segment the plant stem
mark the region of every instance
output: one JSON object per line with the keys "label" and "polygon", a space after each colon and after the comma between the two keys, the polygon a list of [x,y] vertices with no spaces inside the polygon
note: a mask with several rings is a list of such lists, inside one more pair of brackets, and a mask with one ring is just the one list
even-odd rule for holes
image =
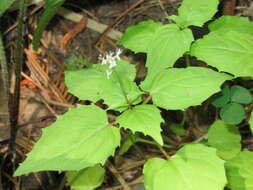
{"label": "plant stem", "polygon": [[168,161],[170,159],[170,157],[160,144],[157,143],[157,145],[160,150]]}
{"label": "plant stem", "polygon": [[123,83],[120,77],[115,69],[113,71],[115,74],[119,83],[120,87],[126,101],[130,108],[132,107],[132,105],[127,96],[127,94],[124,88]]}
{"label": "plant stem", "polygon": [[24,25],[23,20],[25,12],[25,8],[26,0],[20,0],[19,5],[18,25],[17,30],[17,45],[15,59],[15,63],[13,66],[13,71],[12,76],[13,80],[11,81],[9,109],[10,115],[11,134],[9,147],[10,151],[14,150],[16,134],[16,127],[18,123],[19,111],[20,91],[20,87],[21,73],[23,58],[23,27]]}
{"label": "plant stem", "polygon": [[189,54],[185,54],[185,57],[184,55],[187,67],[191,66],[191,63]]}
{"label": "plant stem", "polygon": [[[148,140],[141,138],[140,137],[139,142],[147,143],[145,144],[157,145],[157,143],[153,141]],[[168,148],[173,148],[173,146],[168,145],[164,144],[163,147]]]}
{"label": "plant stem", "polygon": [[142,151],[135,143],[136,143],[132,136],[132,133],[131,132],[127,132],[130,139],[133,144],[134,147],[141,156],[146,160],[146,159],[145,155]]}
{"label": "plant stem", "polygon": [[152,98],[152,96],[150,95],[141,103],[143,104],[147,104]]}
{"label": "plant stem", "polygon": [[1,80],[3,84],[3,95],[5,98],[5,103],[6,103],[4,107],[7,108],[7,112],[5,120],[7,124],[7,126],[9,126],[9,122],[10,120],[8,108],[9,104],[9,78],[8,65],[5,54],[3,42],[2,37],[1,31],[0,33],[0,55],[1,77],[0,81]]}

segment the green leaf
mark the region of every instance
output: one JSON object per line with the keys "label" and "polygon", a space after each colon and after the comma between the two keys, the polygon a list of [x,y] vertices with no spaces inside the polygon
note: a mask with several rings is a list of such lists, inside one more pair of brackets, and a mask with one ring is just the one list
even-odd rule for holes
{"label": "green leaf", "polygon": [[126,101],[125,94],[127,97],[129,102],[133,104],[138,104],[141,100],[140,96],[142,93],[134,81],[136,75],[136,71],[135,66],[125,61],[118,61],[118,63],[109,79],[107,77],[105,73],[105,69],[103,65],[94,65],[93,68],[87,68],[82,70],[72,71],[65,71],[65,81],[69,91],[83,100],[90,100],[95,102],[101,99],[108,105],[109,109],[114,109],[120,111],[126,110],[129,106],[128,102]]}
{"label": "green leaf", "polygon": [[10,6],[16,1],[14,0],[1,0],[0,3],[0,18],[5,12],[6,11],[7,11]]}
{"label": "green leaf", "polygon": [[227,123],[232,125],[236,125],[240,123],[244,118],[245,113],[244,108],[243,106],[237,103],[230,103],[226,105],[220,110],[220,115],[222,120]]}
{"label": "green leaf", "polygon": [[101,89],[106,88],[107,84],[107,79],[104,73],[100,72],[93,68],[86,68],[88,69],[76,70],[75,71],[71,70],[65,71],[65,82],[68,88],[69,92],[73,94],[82,100],[89,100],[95,102],[101,99]]}
{"label": "green leaf", "polygon": [[32,42],[34,50],[37,50],[39,46],[40,40],[41,37],[43,32],[47,25],[54,16],[56,13],[59,7],[63,4],[65,0],[46,0],[46,4],[45,9],[41,17],[38,25],[35,31],[34,36],[33,42]]}
{"label": "green leaf", "polygon": [[237,103],[246,104],[250,104],[252,101],[252,96],[249,91],[245,88],[241,86],[235,85],[231,87],[231,101]]}
{"label": "green leaf", "polygon": [[238,128],[232,125],[225,124],[222,120],[218,120],[209,128],[208,133],[208,144],[213,147],[217,149],[217,154],[224,160],[228,160],[236,156],[241,150],[241,145],[240,140],[241,142],[241,137]]}
{"label": "green leaf", "polygon": [[204,23],[211,19],[217,11],[218,3],[219,5],[219,0],[198,1],[195,0],[184,0],[178,10],[178,12],[179,16],[174,15],[167,18],[174,20],[179,26],[184,28],[192,25],[201,27]]}
{"label": "green leaf", "polygon": [[191,55],[196,56],[200,60],[204,61],[211,66],[215,67],[221,71],[228,72],[238,77],[242,76],[243,77],[249,77],[253,76],[253,63],[252,59],[253,55],[253,38],[246,34],[235,32],[229,31],[231,32],[225,32],[211,33],[207,35],[202,39],[196,41],[192,46],[191,51]]}
{"label": "green leaf", "polygon": [[[123,60],[119,60],[116,67],[115,66],[115,70],[117,73],[121,78],[125,78],[129,80],[130,81],[134,81],[136,76],[136,70],[135,65],[131,64],[128,62]],[[113,77],[115,77],[114,72],[112,76]]]}
{"label": "green leaf", "polygon": [[214,95],[211,99],[211,101],[214,106],[219,108],[224,106],[229,102],[231,97],[230,88],[226,85],[222,90],[222,91],[217,94]]}
{"label": "green leaf", "polygon": [[95,188],[100,186],[103,182],[105,171],[100,165],[95,165],[95,166],[83,169],[79,171],[72,171],[68,172],[67,179],[68,184],[71,186],[71,189],[76,190],[92,190]]}
{"label": "green leaf", "polygon": [[[120,143],[120,133],[118,128],[113,127],[108,124],[106,112],[103,110],[93,105],[89,106],[84,106],[82,105],[68,111],[65,115],[59,116],[57,121],[51,126],[43,130],[43,134],[42,136],[33,149],[28,155],[26,160],[21,164],[15,173],[16,176],[33,172],[48,170],[78,170],[92,166],[99,163],[103,164],[109,156],[113,155],[115,149]],[[96,154],[94,154],[94,150],[96,150]]]}
{"label": "green leaf", "polygon": [[249,122],[250,127],[252,134],[253,132],[253,112],[251,112],[251,114]]}
{"label": "green leaf", "polygon": [[147,190],[166,190],[170,189],[177,190],[219,190],[223,189],[226,184],[226,179],[224,165],[224,161],[219,158],[216,154],[216,150],[213,148],[207,147],[201,144],[190,144],[185,146],[177,152],[177,154],[172,157],[167,161],[159,158],[150,159],[144,166],[144,183]]}
{"label": "green leaf", "polygon": [[163,141],[161,135],[161,131],[160,124],[164,121],[160,115],[160,111],[156,106],[152,105],[138,105],[133,108],[126,111],[115,120],[123,127],[131,130],[134,132],[141,132],[145,134],[145,135],[149,135],[155,139],[159,144],[163,145]]}
{"label": "green leaf", "polygon": [[209,23],[208,27],[211,32],[220,32],[225,33],[231,31],[235,31],[241,33],[249,34],[253,34],[253,24],[248,18],[236,16],[223,16],[221,17],[210,24]]}
{"label": "green leaf", "polygon": [[167,109],[176,110],[189,108],[187,107],[191,106],[200,105],[204,101],[213,94],[220,90],[220,85],[226,80],[232,79],[231,77],[225,74],[216,72],[210,69],[201,67],[189,67],[185,68],[172,68],[160,73],[152,82],[151,87],[150,93],[152,96],[153,103],[158,106]]}
{"label": "green leaf", "polygon": [[123,45],[124,47],[129,49],[137,53],[141,52],[145,53],[149,51],[148,50],[151,44],[151,42],[158,28],[162,26],[162,23],[158,22],[155,22],[151,20],[147,20],[149,21],[144,21],[139,23],[136,25],[128,27],[126,31],[122,37],[117,43],[120,45]]}
{"label": "green leaf", "polygon": [[194,39],[191,30],[189,29],[180,30],[178,26],[174,24],[169,24],[161,26],[157,29],[155,37],[150,41],[152,41],[150,45],[149,50],[147,57],[147,61],[146,65],[148,69],[148,74],[146,80],[142,84],[142,88],[148,91],[150,84],[156,75],[162,70],[169,67],[172,67],[178,58],[180,58],[185,52],[189,51],[191,43]]}
{"label": "green leaf", "polygon": [[[144,92],[141,92],[135,82],[130,81],[128,80],[120,79],[122,83],[117,83],[110,78],[105,88],[101,89],[101,93],[102,99],[104,99],[105,104],[109,105],[108,109],[122,111],[126,110],[129,106],[129,103],[133,104],[131,105],[137,104],[141,102],[141,97],[140,95]],[[124,94],[126,94],[127,100],[126,99]]]}
{"label": "green leaf", "polygon": [[247,151],[242,151],[241,153],[234,158],[230,160],[225,163],[226,171],[228,182],[228,187],[232,190],[252,190],[253,188],[253,152]]}
{"label": "green leaf", "polygon": [[180,124],[178,124],[174,123],[170,125],[169,128],[176,134],[180,136],[184,136],[186,133],[186,131],[182,125]]}

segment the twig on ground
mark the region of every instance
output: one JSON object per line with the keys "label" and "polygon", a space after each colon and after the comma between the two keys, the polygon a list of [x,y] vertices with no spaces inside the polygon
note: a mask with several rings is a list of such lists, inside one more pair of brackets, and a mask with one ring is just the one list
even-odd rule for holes
{"label": "twig on ground", "polygon": [[120,20],[130,12],[136,7],[145,1],[143,0],[138,0],[127,9],[120,14],[114,21],[107,26],[107,27],[102,33],[99,37],[96,43],[95,44],[99,41],[110,31],[113,26],[117,24]]}
{"label": "twig on ground", "polygon": [[[131,186],[143,183],[143,177],[141,176],[132,182],[128,183],[129,186]],[[107,190],[117,190],[122,189],[122,185],[120,185],[118,186],[104,189]]]}
{"label": "twig on ground", "polygon": [[116,178],[123,188],[125,190],[131,190],[131,189],[128,185],[124,179],[117,170],[112,163],[108,160],[106,164],[107,167],[112,173]]}
{"label": "twig on ground", "polygon": [[[77,23],[83,18],[83,15],[73,12],[67,9],[61,7],[58,12],[59,15],[62,16],[67,19]],[[106,30],[107,26],[96,21],[88,18],[87,24],[87,28],[88,28],[95,31],[99,33],[101,33]],[[120,38],[123,34],[120,32],[116,30],[112,29],[113,30],[109,30],[111,31],[107,33],[108,37],[112,38],[112,39],[116,40],[120,39]]]}

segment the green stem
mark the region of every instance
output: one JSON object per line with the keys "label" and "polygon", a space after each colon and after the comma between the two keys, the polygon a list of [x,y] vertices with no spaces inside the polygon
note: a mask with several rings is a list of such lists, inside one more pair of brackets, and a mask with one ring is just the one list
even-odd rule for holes
{"label": "green stem", "polygon": [[[157,145],[157,143],[153,141],[147,140],[142,138],[137,141],[142,142],[147,144],[156,145]],[[173,146],[171,146],[164,144],[163,147],[168,148],[173,148]]]}
{"label": "green stem", "polygon": [[132,134],[131,132],[127,132],[130,139],[133,144],[134,147],[140,155],[142,157],[145,159],[146,159],[145,155],[140,148],[136,145],[136,141],[133,139]]}
{"label": "green stem", "polygon": [[124,88],[123,83],[120,77],[115,69],[113,71],[115,74],[119,83],[120,87],[126,101],[130,108],[132,107],[132,105],[127,96],[127,94]]}

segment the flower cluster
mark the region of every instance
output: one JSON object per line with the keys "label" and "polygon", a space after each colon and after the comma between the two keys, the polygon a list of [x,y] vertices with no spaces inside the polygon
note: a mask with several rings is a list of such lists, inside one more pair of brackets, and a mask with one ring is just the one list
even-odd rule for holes
{"label": "flower cluster", "polygon": [[122,52],[123,51],[119,48],[118,47],[114,53],[114,51],[110,51],[104,56],[100,55],[99,58],[100,62],[101,60],[101,65],[108,65],[108,69],[106,70],[106,74],[107,78],[109,78],[113,71],[113,68],[117,66],[117,61],[120,60],[120,55]]}

